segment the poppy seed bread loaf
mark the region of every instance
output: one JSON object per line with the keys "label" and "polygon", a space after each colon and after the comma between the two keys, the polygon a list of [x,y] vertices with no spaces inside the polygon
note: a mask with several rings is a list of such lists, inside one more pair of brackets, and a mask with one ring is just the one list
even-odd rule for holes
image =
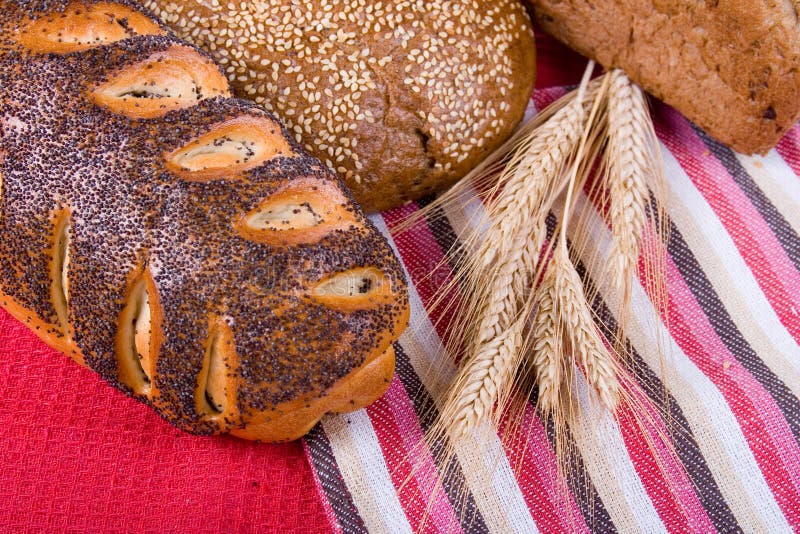
{"label": "poppy seed bread loaf", "polygon": [[272,116],[251,102],[231,98],[227,80],[209,57],[171,35],[132,2],[79,0],[0,0],[0,304],[49,343],[124,391],[154,408],[162,417],[182,429],[199,434],[229,433],[248,439],[276,441],[300,437],[326,412],[352,411],[376,399],[386,390],[394,372],[394,342],[408,321],[408,301],[402,269],[386,241],[359,209],[336,175],[302,149]]}
{"label": "poppy seed bread loaf", "polygon": [[508,137],[524,113],[533,86],[535,71],[534,41],[529,17],[518,0],[392,0],[384,2],[339,0],[229,2],[222,0],[143,0],[145,4],[181,36],[210,52],[222,65],[237,95],[252,99],[284,120],[292,134],[309,152],[340,173],[365,211],[383,210],[437,191],[459,179]]}

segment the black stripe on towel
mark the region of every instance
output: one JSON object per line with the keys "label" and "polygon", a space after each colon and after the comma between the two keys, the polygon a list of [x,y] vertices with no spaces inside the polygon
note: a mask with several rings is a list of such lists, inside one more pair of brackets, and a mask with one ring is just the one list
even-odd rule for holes
{"label": "black stripe on towel", "polygon": [[313,468],[316,472],[322,487],[340,526],[345,533],[367,533],[366,527],[353,501],[352,496],[344,481],[327,437],[321,424],[317,424],[305,438],[307,443]]}

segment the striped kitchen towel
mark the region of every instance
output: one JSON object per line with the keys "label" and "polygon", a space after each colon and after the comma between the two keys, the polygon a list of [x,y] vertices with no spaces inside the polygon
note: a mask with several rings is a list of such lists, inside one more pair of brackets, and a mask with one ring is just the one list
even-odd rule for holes
{"label": "striped kitchen towel", "polygon": [[[800,529],[800,219],[800,125],[791,130],[778,146],[765,156],[742,156],[713,140],[671,108],[656,103],[653,114],[666,168],[671,232],[668,253],[669,306],[662,314],[651,302],[640,280],[634,284],[628,334],[635,361],[635,379],[649,398],[642,400],[652,424],[638,425],[634,414],[624,408],[615,420],[597,410],[583,384],[576,391],[583,411],[568,437],[577,454],[580,476],[569,480],[566,491],[558,476],[552,428],[528,405],[522,424],[485,442],[458,450],[455,459],[446,467],[428,450],[414,453],[415,462],[454,474],[457,484],[443,488],[414,469],[408,458],[436,416],[435,403],[456,369],[440,355],[448,332],[436,310],[425,306],[453,274],[443,256],[480,217],[483,206],[477,198],[427,220],[405,233],[396,232],[399,224],[423,204],[412,204],[372,219],[392,243],[411,281],[411,324],[397,345],[397,374],[384,398],[362,411],[326,418],[304,442],[317,488],[333,529],[343,532],[463,531],[468,532],[788,532]],[[595,309],[613,329],[618,301],[601,272],[588,272],[599,291]],[[596,207],[589,206],[593,237],[584,253],[587,258],[606,252],[610,232]],[[538,90],[533,101],[539,109],[564,93],[561,89]],[[657,445],[668,428],[676,455]],[[666,366],[661,365],[660,352],[667,354]]]}

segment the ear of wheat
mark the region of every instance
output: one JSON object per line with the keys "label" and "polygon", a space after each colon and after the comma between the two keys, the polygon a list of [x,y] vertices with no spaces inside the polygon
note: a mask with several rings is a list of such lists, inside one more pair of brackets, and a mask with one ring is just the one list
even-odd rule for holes
{"label": "ear of wheat", "polygon": [[666,243],[669,232],[669,224],[664,208],[665,177],[658,142],[649,112],[645,95],[621,70],[617,69],[606,74],[610,81],[608,96],[608,143],[603,156],[603,189],[609,197],[597,201],[600,205],[608,203],[607,217],[611,230],[611,246],[608,254],[607,273],[620,296],[618,307],[615,311],[618,320],[615,350],[623,359],[629,360],[625,338],[625,330],[630,303],[632,282],[639,274],[657,309],[662,313],[666,308]]}
{"label": "ear of wheat", "polygon": [[538,386],[538,406],[543,413],[551,413],[557,408],[562,386],[564,374],[563,368],[564,364],[559,326],[557,320],[556,270],[551,262],[536,292],[537,309],[533,325],[533,343],[531,359],[535,382]]}
{"label": "ear of wheat", "polygon": [[554,293],[558,314],[571,351],[580,362],[588,382],[595,390],[604,406],[612,412],[616,409],[620,395],[620,386],[613,358],[601,338],[585,296],[581,279],[570,260],[566,245],[562,243],[555,251],[552,259],[554,273]]}
{"label": "ear of wheat", "polygon": [[609,217],[611,222],[612,239],[609,268],[610,274],[618,290],[622,292],[626,303],[629,297],[631,279],[637,270],[643,231],[647,223],[647,205],[649,201],[648,181],[657,193],[663,181],[663,165],[658,156],[657,141],[650,118],[644,94],[620,69],[609,72],[610,84],[608,99],[608,121],[609,125],[608,144],[604,155],[606,172],[605,177],[610,197]]}

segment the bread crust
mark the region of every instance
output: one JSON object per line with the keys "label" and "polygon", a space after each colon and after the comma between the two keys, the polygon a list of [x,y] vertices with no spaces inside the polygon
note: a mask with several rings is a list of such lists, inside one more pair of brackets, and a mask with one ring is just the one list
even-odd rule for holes
{"label": "bread crust", "polygon": [[622,68],[637,83],[650,93],[676,108],[711,135],[741,153],[764,153],[774,146],[786,131],[800,119],[800,26],[797,1],[760,2],[745,0],[711,0],[704,2],[691,2],[687,0],[605,0],[598,2],[547,0],[527,0],[540,27],[580,53],[595,59],[606,68]]}
{"label": "bread crust", "polygon": [[394,373],[395,363],[395,350],[391,345],[383,353],[370,359],[345,379],[332,385],[325,396],[309,400],[297,399],[285,403],[268,412],[261,414],[245,428],[232,430],[231,434],[247,439],[271,442],[295,439],[304,436],[319,421],[319,414],[348,412],[367,406],[382,396],[389,387]]}
{"label": "bread crust", "polygon": [[215,2],[204,0],[147,0],[143,2],[184,38],[210,52],[223,66],[237,95],[252,99],[283,119],[294,136],[312,154],[341,175],[365,211],[381,211],[444,189],[466,174],[508,137],[522,117],[535,82],[535,48],[530,20],[519,0],[421,0],[359,3],[342,0],[311,0],[300,4],[290,0],[267,0],[263,2]]}
{"label": "bread crust", "polygon": [[[135,119],[160,117],[166,109],[176,109],[193,106],[200,99],[221,96],[226,97],[230,96],[229,87],[216,64],[208,58],[197,54],[194,49],[181,44],[176,44],[164,50],[152,53],[141,61],[127,66],[118,72],[111,72],[108,79],[88,89],[88,98],[96,105]],[[157,97],[149,98],[141,96],[149,92]]]}
{"label": "bread crust", "polygon": [[45,12],[41,16],[27,19],[27,24],[21,25],[17,42],[29,49],[36,50],[42,53],[66,53],[90,49],[102,43],[118,41],[139,34],[163,35],[166,31],[145,15],[119,4],[104,2],[98,2],[90,5],[76,3],[66,7],[63,11]]}
{"label": "bread crust", "polygon": [[[278,441],[299,437],[327,412],[360,407],[385,391],[393,363],[391,345],[407,325],[409,304],[403,270],[389,246],[332,172],[303,151],[274,117],[248,102],[223,96],[226,91],[199,91],[192,105],[155,90],[135,97],[161,99],[162,106],[146,106],[147,114],[133,113],[135,101],[121,107],[91,99],[93,91],[110,83],[140,87],[137,79],[120,82],[146,58],[158,58],[180,68],[150,81],[167,86],[188,67],[201,88],[217,82],[219,72],[190,68],[208,60],[200,51],[177,40],[158,26],[147,35],[104,33],[94,46],[55,52],[19,38],[34,20],[84,17],[98,3],[51,0],[1,0],[0,5],[0,293],[0,304],[50,345],[100,374],[105,380],[154,408],[167,421],[189,432],[201,434],[230,433],[250,439]],[[264,205],[286,207],[287,191],[293,191],[292,202],[316,206],[316,216],[310,219],[291,209],[276,210],[282,217],[258,231],[275,234],[262,239],[236,229],[246,215]],[[375,290],[364,284],[362,292],[328,301],[314,297],[314,290],[331,276],[355,274],[372,268],[382,280]],[[170,166],[171,156],[178,153],[201,166],[187,170]],[[114,12],[148,15],[132,2],[117,2]],[[201,147],[193,152],[179,152],[186,146]]]}

